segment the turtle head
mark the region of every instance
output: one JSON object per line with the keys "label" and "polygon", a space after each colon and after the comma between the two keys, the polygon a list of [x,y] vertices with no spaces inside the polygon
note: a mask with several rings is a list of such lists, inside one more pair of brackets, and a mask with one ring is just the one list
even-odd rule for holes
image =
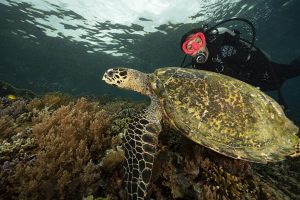
{"label": "turtle head", "polygon": [[126,88],[126,85],[128,85],[128,78],[129,80],[128,73],[128,69],[122,68],[110,68],[112,69],[108,69],[104,74],[102,80],[103,80],[107,83],[114,86],[122,88]]}
{"label": "turtle head", "polygon": [[139,71],[133,69],[123,68],[109,68],[104,74],[102,80],[103,80],[107,83],[114,86],[126,89],[133,90],[145,95],[148,95],[149,91],[149,88],[147,87],[149,84],[148,76],[146,74]]}

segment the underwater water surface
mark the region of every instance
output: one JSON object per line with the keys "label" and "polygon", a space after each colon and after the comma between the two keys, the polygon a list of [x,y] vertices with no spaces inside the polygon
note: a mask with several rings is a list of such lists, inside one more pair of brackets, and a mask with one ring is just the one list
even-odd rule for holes
{"label": "underwater water surface", "polygon": [[[235,17],[245,18],[252,22],[256,30],[256,45],[270,56],[271,60],[280,63],[289,63],[300,56],[300,1],[296,0],[194,0],[186,1],[172,0],[168,1],[158,0],[112,0],[108,1],[94,0],[0,0],[0,87],[0,124],[1,140],[0,159],[2,170],[0,174],[1,180],[0,199],[81,199],[93,194],[102,199],[118,199],[122,176],[121,166],[123,155],[117,148],[120,142],[117,136],[123,129],[135,111],[145,107],[144,102],[134,103],[125,101],[121,99],[140,100],[147,99],[135,93],[109,86],[101,79],[103,74],[108,68],[116,66],[132,68],[151,73],[159,67],[180,66],[184,56],[179,46],[181,36],[190,29],[200,27],[204,24],[212,26],[221,21]],[[164,164],[160,175],[156,173],[155,197],[172,197],[172,199],[191,199],[195,197],[187,195],[192,187],[195,195],[202,192],[202,197],[209,200],[218,190],[218,198],[239,199],[270,199],[273,194],[273,199],[300,199],[300,186],[299,159],[294,166],[290,162],[264,167],[252,165],[261,175],[253,174],[249,163],[232,161],[197,147],[189,151],[184,151],[194,144],[181,138],[173,137],[172,130],[167,129],[166,133],[168,137],[162,136],[160,146],[162,150],[158,160]],[[282,92],[289,107],[286,115],[299,126],[300,122],[300,76],[284,82]],[[251,30],[242,22],[233,21],[225,24],[227,28],[240,30],[243,38],[251,40]],[[6,102],[8,97],[12,99],[20,97],[29,97],[30,101]],[[11,95],[5,91],[13,91],[15,87],[23,90]],[[271,96],[277,99],[277,92],[269,92]],[[216,189],[216,185],[223,185],[224,191]],[[31,99],[36,94],[42,95],[37,99]],[[101,106],[92,101],[98,98]],[[168,146],[169,151],[164,151],[163,146]],[[121,101],[110,101],[115,97]],[[230,169],[226,173],[223,169]],[[80,99],[83,95],[86,99]]]}
{"label": "underwater water surface", "polygon": [[[95,95],[110,94],[132,98],[142,98],[134,93],[119,90],[106,85],[101,79],[103,72],[111,66],[127,66],[147,72],[153,72],[157,67],[172,66],[179,66],[184,56],[179,47],[180,37],[187,31],[205,24],[213,25],[220,21],[234,17],[241,17],[249,20],[255,25],[257,38],[255,45],[269,54],[272,60],[279,63],[289,63],[300,55],[299,2],[295,0],[283,1],[255,1],[239,0],[231,1],[209,0],[194,0],[187,3],[180,1],[171,1],[165,2],[157,0],[149,1],[113,1],[107,2],[97,1],[63,0],[57,1],[45,0],[41,1],[37,0],[0,0],[0,49],[1,53],[0,66],[0,79],[11,83],[17,87],[29,89],[38,93],[57,91],[65,92],[76,95]],[[299,77],[286,82],[283,88],[283,92],[290,107],[298,112],[291,113],[295,116],[300,111],[300,107],[297,100],[300,94]],[[244,38],[251,40],[251,31],[245,24],[235,21],[223,25],[229,28],[237,28],[241,31]]]}

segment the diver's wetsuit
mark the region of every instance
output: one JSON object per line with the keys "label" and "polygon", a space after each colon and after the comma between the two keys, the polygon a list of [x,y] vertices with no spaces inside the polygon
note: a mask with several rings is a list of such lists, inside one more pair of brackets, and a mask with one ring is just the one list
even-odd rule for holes
{"label": "diver's wetsuit", "polygon": [[300,76],[300,69],[299,60],[290,65],[286,64],[278,64],[270,61],[264,53],[257,48],[252,48],[249,56],[249,45],[246,43],[240,40],[235,36],[227,32],[219,34],[213,40],[207,39],[207,47],[209,52],[209,56],[206,62],[199,64],[194,60],[190,65],[194,68],[217,72],[236,78],[259,88],[263,91],[267,91],[279,89],[285,80],[298,76]]}

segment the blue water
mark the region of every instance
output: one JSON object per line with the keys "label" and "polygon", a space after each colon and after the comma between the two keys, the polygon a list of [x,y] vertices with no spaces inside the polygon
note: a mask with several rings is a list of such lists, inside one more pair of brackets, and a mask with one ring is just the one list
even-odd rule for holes
{"label": "blue water", "polygon": [[[154,0],[150,1],[137,0],[133,1],[124,1],[64,0],[57,1],[51,0],[0,0],[0,79],[11,83],[17,87],[29,89],[37,93],[56,91],[66,92],[76,95],[95,95],[110,94],[130,98],[140,98],[136,94],[119,90],[104,84],[100,77],[107,68],[113,66],[126,66],[150,72],[159,67],[168,66],[179,66],[183,56],[178,44],[183,33],[204,23],[212,25],[224,19],[235,17],[242,17],[251,20],[256,28],[257,36],[256,45],[270,55],[273,61],[281,63],[288,63],[300,55],[300,30],[299,26],[300,12],[300,1],[295,0],[285,1],[281,0],[271,1],[260,0],[256,1],[239,0],[231,1],[211,0],[175,1]],[[299,122],[300,77],[286,82],[282,89],[291,110],[290,115]],[[251,38],[250,31],[242,23],[232,22],[227,27],[240,29],[244,38]]]}

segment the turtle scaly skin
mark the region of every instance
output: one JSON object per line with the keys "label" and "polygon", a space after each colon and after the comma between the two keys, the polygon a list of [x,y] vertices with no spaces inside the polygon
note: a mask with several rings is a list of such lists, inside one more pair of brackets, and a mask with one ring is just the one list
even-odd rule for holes
{"label": "turtle scaly skin", "polygon": [[156,152],[156,147],[158,143],[158,135],[161,131],[161,125],[160,123],[162,116],[154,110],[158,108],[152,103],[148,109],[143,110],[134,117],[129,123],[128,128],[125,132],[123,140],[123,144],[125,153],[125,163],[124,167],[125,171],[125,177],[126,193],[127,199],[144,199],[146,194],[146,190],[150,182],[154,160],[154,155]]}
{"label": "turtle scaly skin", "polygon": [[258,89],[243,82],[224,75],[206,71],[171,67],[157,69],[153,74],[146,74],[133,69],[121,68],[108,69],[102,78],[107,83],[121,88],[133,90],[150,97],[151,105],[140,113],[129,123],[123,139],[123,145],[125,153],[125,161],[124,165],[127,200],[144,199],[150,182],[157,143],[157,137],[161,130],[161,121],[164,117],[172,126],[188,138],[197,143],[229,157],[255,162],[264,163],[283,160],[287,156],[294,153],[299,139],[296,135],[298,131],[298,127],[284,115],[282,108],[271,98]]}
{"label": "turtle scaly skin", "polygon": [[161,131],[161,126],[162,112],[159,103],[159,99],[151,93],[150,83],[147,75],[134,70],[118,68],[107,70],[103,77],[106,82],[113,85],[117,85],[124,88],[129,88],[141,93],[147,95],[151,98],[151,103],[149,107],[139,113],[129,122],[128,127],[125,131],[123,139],[123,146],[125,154],[125,162],[124,162],[126,199],[129,200],[143,200],[146,196],[149,183],[151,179],[154,160],[154,154],[156,153],[158,140],[158,135]]}

